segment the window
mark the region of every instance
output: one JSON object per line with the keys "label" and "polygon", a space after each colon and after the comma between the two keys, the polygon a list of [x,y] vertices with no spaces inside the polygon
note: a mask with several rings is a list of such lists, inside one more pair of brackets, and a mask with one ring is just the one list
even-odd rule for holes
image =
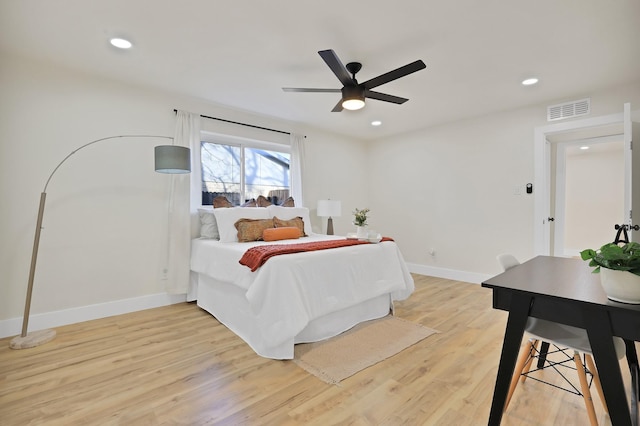
{"label": "window", "polygon": [[223,195],[234,205],[238,205],[262,195],[276,205],[289,197],[290,187],[290,154],[286,146],[276,148],[260,144],[240,143],[236,144],[207,141],[201,141],[202,188],[202,205],[211,205],[213,198],[219,195]]}

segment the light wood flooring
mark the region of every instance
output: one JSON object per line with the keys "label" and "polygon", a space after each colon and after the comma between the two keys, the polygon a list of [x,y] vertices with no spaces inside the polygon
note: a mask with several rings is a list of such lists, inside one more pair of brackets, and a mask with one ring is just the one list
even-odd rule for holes
{"label": "light wood flooring", "polygon": [[[9,338],[0,340],[0,425],[7,425],[299,425],[482,425],[487,423],[507,313],[491,309],[491,292],[478,285],[415,275],[417,291],[407,300],[396,304],[396,315],[441,331],[394,356],[347,379],[337,386],[326,384],[290,362],[260,358],[240,339],[193,303],[185,303],[61,327],[55,340],[40,347],[23,350],[9,350]],[[503,425],[582,425],[589,424],[581,397],[529,380],[518,388],[503,421]],[[600,425],[611,423],[593,392]],[[628,369],[623,364],[623,375],[628,379]]]}

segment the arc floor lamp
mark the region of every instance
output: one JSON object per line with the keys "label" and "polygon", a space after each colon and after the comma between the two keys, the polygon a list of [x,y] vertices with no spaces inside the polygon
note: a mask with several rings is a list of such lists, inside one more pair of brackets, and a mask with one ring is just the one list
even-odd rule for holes
{"label": "arc floor lamp", "polygon": [[[53,170],[46,182],[40,198],[29,276],[21,334],[13,338],[10,343],[11,349],[23,349],[38,346],[51,341],[56,335],[55,330],[49,329],[41,330],[30,333],[27,332],[36,266],[41,231],[45,204],[47,187],[53,176],[66,160],[79,151],[96,143],[119,138],[144,138],[169,139],[173,141],[173,137],[152,135],[119,135],[98,139],[85,144],[76,149],[66,156]],[[155,147],[155,171],[160,173],[177,174],[190,173],[191,168],[189,148],[175,145],[161,145]]]}

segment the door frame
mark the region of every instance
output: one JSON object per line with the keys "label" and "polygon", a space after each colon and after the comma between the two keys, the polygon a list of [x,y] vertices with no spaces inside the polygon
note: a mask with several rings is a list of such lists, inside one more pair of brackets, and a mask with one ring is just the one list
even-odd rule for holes
{"label": "door frame", "polygon": [[598,127],[624,123],[624,113],[620,113],[542,126],[534,128],[534,224],[533,229],[534,255],[550,255],[550,227],[548,223],[550,209],[551,179],[551,152],[548,136],[555,134]]}

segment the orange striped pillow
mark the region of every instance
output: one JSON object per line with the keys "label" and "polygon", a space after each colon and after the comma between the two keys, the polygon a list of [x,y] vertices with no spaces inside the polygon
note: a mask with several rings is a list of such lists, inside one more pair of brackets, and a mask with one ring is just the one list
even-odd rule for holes
{"label": "orange striped pillow", "polygon": [[297,227],[281,227],[279,228],[275,228],[265,229],[262,235],[264,241],[275,241],[289,239],[298,239],[301,235],[300,229]]}

